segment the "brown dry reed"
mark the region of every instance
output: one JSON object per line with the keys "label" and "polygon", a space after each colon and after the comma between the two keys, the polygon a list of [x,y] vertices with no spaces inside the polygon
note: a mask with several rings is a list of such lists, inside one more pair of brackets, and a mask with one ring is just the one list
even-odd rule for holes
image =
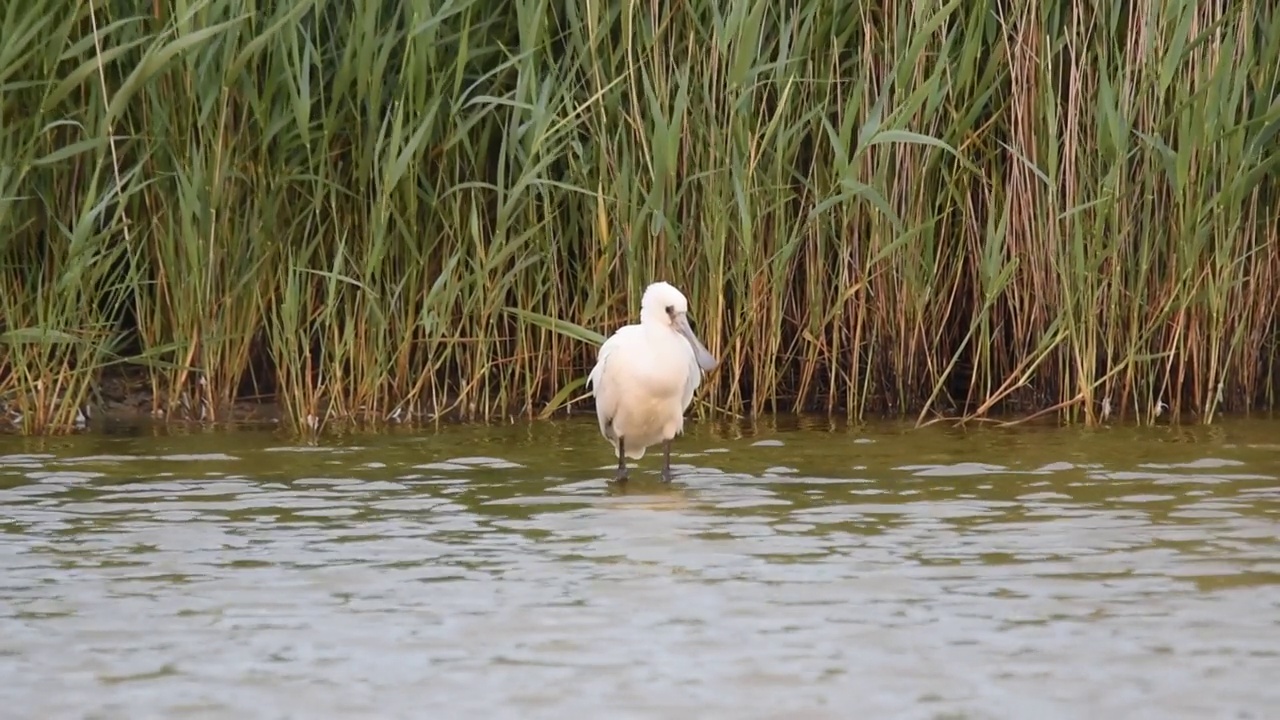
{"label": "brown dry reed", "polygon": [[267,388],[298,430],[446,417],[545,416],[587,404],[582,386],[599,338],[634,317],[644,285],[663,277],[685,290],[704,341],[724,362],[700,394],[695,412],[746,416],[775,412],[885,413],[918,419],[1056,416],[1065,422],[1197,418],[1271,407],[1275,400],[1280,234],[1280,10],[1270,1],[882,2],[442,0],[153,1],[38,0],[3,3],[0,56],[0,396],[24,432],[68,429],[104,374],[132,366],[147,374],[158,412],[187,407],[216,422],[237,397]]}

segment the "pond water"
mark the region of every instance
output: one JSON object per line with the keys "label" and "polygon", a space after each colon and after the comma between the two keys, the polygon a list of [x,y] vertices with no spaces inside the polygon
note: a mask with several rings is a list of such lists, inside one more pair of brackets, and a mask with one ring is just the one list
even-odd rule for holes
{"label": "pond water", "polygon": [[1210,428],[957,430],[880,424],[847,429],[792,419],[745,430],[696,424],[674,445],[675,483],[659,482],[660,452],[643,459],[624,492],[608,484],[614,464],[591,419],[350,437],[308,446],[273,432],[102,433],[55,439],[0,438],[0,702],[11,718],[566,718],[572,716],[622,718],[1275,718],[1280,691],[1280,422],[1230,420]]}

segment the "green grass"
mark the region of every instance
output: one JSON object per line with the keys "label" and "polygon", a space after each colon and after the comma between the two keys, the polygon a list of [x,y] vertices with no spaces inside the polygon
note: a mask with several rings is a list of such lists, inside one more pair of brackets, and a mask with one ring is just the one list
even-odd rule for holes
{"label": "green grass", "polygon": [[666,3],[455,0],[264,3],[247,0],[137,3],[37,0],[0,10],[0,396],[29,433],[71,428],[102,373],[134,365],[149,374],[157,412],[213,422],[226,416],[230,402],[266,382],[296,429],[559,412],[578,403],[598,338],[634,317],[644,285],[663,277],[685,290],[706,345],[724,362],[702,391],[699,411],[746,415],[816,409],[858,417],[876,412],[930,419],[1054,413],[1063,421],[1215,417],[1274,405],[1280,247],[1280,11],[1258,2],[1074,3]]}

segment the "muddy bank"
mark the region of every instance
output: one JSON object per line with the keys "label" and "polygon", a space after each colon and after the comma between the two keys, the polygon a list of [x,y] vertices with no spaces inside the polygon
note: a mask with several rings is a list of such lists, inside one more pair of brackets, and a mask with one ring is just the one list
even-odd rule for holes
{"label": "muddy bank", "polygon": [[[68,427],[60,427],[53,430],[72,431],[123,426],[204,426],[271,427],[287,423],[287,407],[272,393],[242,396],[231,402],[212,408],[194,392],[179,394],[176,401],[171,401],[168,390],[162,384],[158,393],[145,369],[129,368],[105,372],[94,382],[84,403],[79,408],[58,408],[74,418]],[[454,396],[437,404],[429,401],[393,409],[389,412],[348,411],[329,413],[327,398],[321,398],[314,414],[302,416],[298,421],[313,430],[387,426],[415,426],[443,421],[462,421],[476,418],[465,415],[469,409]],[[21,432],[24,414],[36,404],[31,395],[25,400],[15,391],[0,393],[0,434]],[[528,411],[512,409],[502,417],[529,416]],[[55,401],[45,401],[50,405],[57,405]]]}
{"label": "muddy bank", "polygon": [[[276,425],[282,420],[282,409],[272,396],[241,398],[231,403],[211,409],[190,396],[185,396],[170,408],[166,397],[157,398],[149,376],[145,370],[128,369],[105,373],[95,382],[84,404],[77,408],[73,430],[105,425],[128,424],[190,424]],[[0,394],[0,432],[15,432],[21,430],[24,408],[30,408],[31,401],[23,402],[16,391]]]}

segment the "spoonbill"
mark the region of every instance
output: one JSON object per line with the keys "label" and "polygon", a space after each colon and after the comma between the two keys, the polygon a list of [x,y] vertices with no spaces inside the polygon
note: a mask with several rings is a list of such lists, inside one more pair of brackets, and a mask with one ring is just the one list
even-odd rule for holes
{"label": "spoonbill", "polygon": [[588,377],[587,384],[594,396],[600,432],[613,446],[618,459],[617,482],[627,481],[626,458],[641,460],[648,447],[662,443],[664,450],[662,480],[671,482],[670,445],[675,435],[683,431],[683,415],[701,381],[702,372],[711,372],[719,363],[703,345],[689,325],[687,298],[670,283],[660,281],[649,285],[642,296],[639,324],[626,325],[615,332],[599,348],[597,361]]}

